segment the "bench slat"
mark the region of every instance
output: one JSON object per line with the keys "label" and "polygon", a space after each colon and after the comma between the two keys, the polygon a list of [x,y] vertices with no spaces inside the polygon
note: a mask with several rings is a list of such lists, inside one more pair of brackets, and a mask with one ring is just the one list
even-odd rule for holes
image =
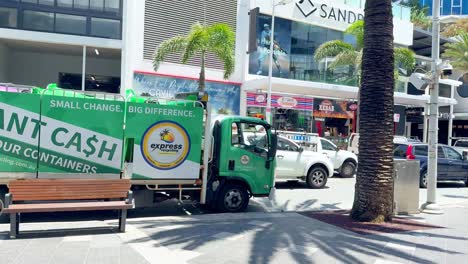
{"label": "bench slat", "polygon": [[132,209],[132,204],[127,204],[123,201],[111,201],[109,202],[103,202],[63,203],[55,203],[33,204],[14,204],[9,207],[4,209],[4,213],[26,213],[49,212],[56,212],[79,211],[84,211],[107,210]]}
{"label": "bench slat", "polygon": [[33,201],[56,200],[76,200],[95,199],[118,198],[126,198],[131,185],[129,179],[106,179],[102,180],[90,179],[31,179],[27,180],[18,180],[10,182],[9,186],[9,190],[13,195],[13,201]]}

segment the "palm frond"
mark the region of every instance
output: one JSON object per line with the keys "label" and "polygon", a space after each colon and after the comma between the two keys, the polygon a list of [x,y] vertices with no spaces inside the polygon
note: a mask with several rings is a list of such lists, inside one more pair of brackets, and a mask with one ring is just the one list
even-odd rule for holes
{"label": "palm frond", "polygon": [[181,36],[177,36],[170,39],[163,41],[158,47],[155,52],[155,54],[153,60],[153,67],[155,71],[157,71],[160,65],[168,55],[174,53],[178,53],[184,50],[186,46],[187,42],[186,37]]}
{"label": "palm frond", "polygon": [[354,36],[355,36],[358,50],[362,49],[364,45],[364,22],[363,20],[359,20],[348,26],[348,27],[345,31],[346,34],[350,34]]}
{"label": "palm frond", "polygon": [[200,24],[201,23],[197,23],[192,26],[192,27],[187,38],[187,44],[184,51],[182,58],[182,63],[187,63],[188,61],[195,53],[204,51],[208,45],[208,36],[207,32],[206,27]]}
{"label": "palm frond", "polygon": [[468,71],[468,32],[463,32],[456,38],[456,42],[446,44],[445,47],[447,48],[443,54],[443,58],[448,58],[452,60],[451,63],[455,69],[462,71]]}
{"label": "palm frond", "polygon": [[220,59],[223,64],[224,68],[224,79],[227,79],[234,72],[235,64],[235,57],[233,53],[235,48],[235,35],[232,29],[229,25],[225,24],[216,24],[207,28],[209,38],[207,48],[207,50],[213,53]]}
{"label": "palm frond", "polygon": [[358,55],[358,52],[353,50],[345,50],[338,54],[334,57],[334,61],[330,64],[329,63],[329,67],[333,69],[334,68],[341,66],[349,66],[356,67],[356,63]]}
{"label": "palm frond", "polygon": [[344,51],[354,51],[354,49],[352,45],[343,41],[339,40],[334,40],[323,43],[316,50],[314,56],[315,61],[319,61],[325,58],[330,57],[334,57],[338,55],[340,53]]}
{"label": "palm frond", "polygon": [[411,72],[414,68],[416,63],[415,52],[407,48],[403,48],[397,47],[399,48],[394,48],[394,52],[395,64],[400,66],[406,70]]}

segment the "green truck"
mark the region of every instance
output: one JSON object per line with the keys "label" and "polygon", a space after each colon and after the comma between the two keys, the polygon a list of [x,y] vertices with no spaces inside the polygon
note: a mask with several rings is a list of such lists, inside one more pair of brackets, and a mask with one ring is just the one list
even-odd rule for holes
{"label": "green truck", "polygon": [[[0,197],[3,201],[10,180],[33,178],[123,178],[131,179],[135,200],[135,207],[151,207],[166,199],[194,200],[213,209],[224,212],[236,212],[245,210],[251,196],[268,196],[274,189],[274,178],[276,143],[277,139],[269,124],[260,119],[236,116],[228,116],[212,119],[209,103],[206,96],[195,94],[180,95],[183,99],[164,100],[155,98],[137,96],[129,89],[126,98],[119,95],[83,92],[62,89],[50,84],[46,89],[0,84]],[[247,135],[259,133],[254,138]]]}

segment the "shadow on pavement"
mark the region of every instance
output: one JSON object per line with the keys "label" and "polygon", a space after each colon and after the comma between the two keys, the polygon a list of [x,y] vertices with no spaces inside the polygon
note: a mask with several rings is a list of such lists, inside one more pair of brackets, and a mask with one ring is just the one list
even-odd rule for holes
{"label": "shadow on pavement", "polygon": [[[310,263],[312,257],[306,250],[311,247],[315,247],[320,251],[341,263],[364,263],[364,261],[349,252],[353,252],[377,258],[390,255],[395,256],[418,263],[437,263],[429,258],[414,256],[412,252],[395,248],[385,247],[385,242],[437,252],[445,252],[449,254],[461,254],[461,252],[445,250],[443,246],[432,246],[425,243],[414,243],[391,237],[379,235],[360,236],[354,233],[318,222],[302,216],[300,217],[289,217],[261,219],[267,224],[260,226],[243,222],[239,219],[211,220],[198,220],[170,222],[156,221],[149,223],[145,221],[131,221],[150,237],[143,239],[138,239],[131,242],[154,242],[154,247],[163,246],[173,248],[177,247],[186,250],[196,250],[216,240],[230,241],[236,237],[249,234],[253,235],[253,239],[248,240],[250,244],[237,243],[233,250],[249,250],[249,263],[254,264],[270,263],[274,258],[276,254],[287,250],[297,263]],[[215,236],[222,232],[233,234],[222,238]],[[316,223],[318,227],[312,228],[303,222]],[[460,240],[466,238],[445,236],[444,238]],[[166,230],[171,225],[176,224],[177,228]],[[329,233],[333,233],[337,236],[329,237]]]}

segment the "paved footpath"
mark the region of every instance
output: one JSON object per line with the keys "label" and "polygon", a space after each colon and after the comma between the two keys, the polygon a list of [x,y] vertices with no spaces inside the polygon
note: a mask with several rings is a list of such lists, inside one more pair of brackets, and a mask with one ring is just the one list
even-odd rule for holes
{"label": "paved footpath", "polygon": [[[376,263],[380,264],[403,263],[467,263],[468,251],[468,202],[455,204],[444,205],[445,215],[432,215],[420,214],[410,217],[415,220],[445,228],[412,232],[374,235],[359,235],[295,213],[270,213],[258,212],[238,214],[212,214],[184,216],[132,218],[128,220],[127,232],[122,235],[110,229],[118,224],[115,220],[27,223],[21,225],[22,237],[13,241],[7,238],[8,224],[0,224],[0,263],[97,263],[101,264],[110,263],[210,263],[253,263]],[[81,228],[76,231],[69,228]]]}

